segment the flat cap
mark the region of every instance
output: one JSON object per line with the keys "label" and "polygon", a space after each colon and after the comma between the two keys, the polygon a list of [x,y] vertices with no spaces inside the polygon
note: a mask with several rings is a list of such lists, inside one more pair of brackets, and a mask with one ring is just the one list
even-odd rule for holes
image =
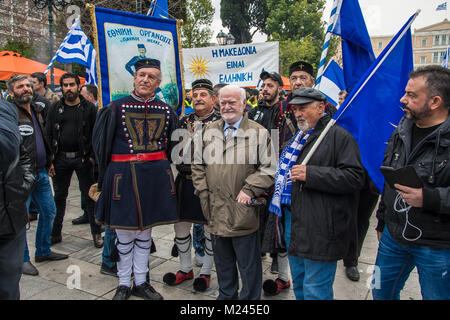
{"label": "flat cap", "polygon": [[207,79],[199,79],[192,82],[192,90],[199,89],[204,89],[208,90],[212,92],[213,90],[213,86],[211,81]]}
{"label": "flat cap", "polygon": [[293,72],[298,71],[303,71],[308,73],[312,76],[314,76],[313,73],[314,73],[312,65],[307,62],[303,61],[297,61],[293,63],[292,63],[290,67],[289,68],[289,77]]}
{"label": "flat cap", "polygon": [[291,101],[290,99],[289,104],[294,105],[300,105],[309,103],[315,101],[320,101],[325,102],[326,100],[326,96],[319,91],[315,89],[302,87],[294,91],[292,94]]}
{"label": "flat cap", "polygon": [[265,71],[260,74],[260,79],[262,80],[266,80],[264,79],[270,78],[275,81],[279,83],[281,87],[283,86],[283,82],[281,77],[278,73],[274,72],[270,73],[270,72]]}
{"label": "flat cap", "polygon": [[143,58],[145,59],[138,60],[134,65],[136,71],[142,68],[155,68],[161,70],[160,65],[160,61],[156,59]]}

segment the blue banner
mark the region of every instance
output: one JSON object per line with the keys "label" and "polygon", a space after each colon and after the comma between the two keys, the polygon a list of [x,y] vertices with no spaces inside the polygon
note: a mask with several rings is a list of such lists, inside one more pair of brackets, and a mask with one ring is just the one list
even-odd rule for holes
{"label": "blue banner", "polygon": [[99,87],[101,94],[99,98],[100,106],[106,105],[113,101],[128,95],[133,91],[133,83],[134,63],[139,60],[145,58],[157,59],[161,62],[162,82],[156,93],[157,97],[175,109],[182,106],[183,100],[183,86],[180,55],[179,30],[176,20],[159,18],[138,14],[90,6],[91,16],[94,23],[94,35],[98,53]]}
{"label": "blue banner", "polygon": [[334,116],[338,124],[348,130],[357,141],[360,149],[362,162],[379,191],[383,191],[384,179],[379,169],[382,164],[387,143],[392,133],[398,124],[404,113],[400,100],[404,93],[406,85],[409,79],[408,75],[413,69],[413,58],[411,32],[410,27],[417,14],[411,17],[365,73]]}

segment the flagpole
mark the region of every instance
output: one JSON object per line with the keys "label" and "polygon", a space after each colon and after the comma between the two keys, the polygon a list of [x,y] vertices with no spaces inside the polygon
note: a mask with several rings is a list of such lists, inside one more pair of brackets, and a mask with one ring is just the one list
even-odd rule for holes
{"label": "flagpole", "polygon": [[146,15],[148,16],[152,14],[152,10],[154,7],[156,0],[151,0],[148,11]]}
{"label": "flagpole", "polygon": [[331,38],[331,34],[337,20],[343,0],[334,0],[332,10],[331,10],[329,22],[326,33],[319,65],[318,69],[316,82],[315,86],[319,91],[321,79],[324,72],[325,64],[329,45]]}
{"label": "flagpole", "polygon": [[312,156],[319,146],[330,129],[336,122],[339,118],[347,109],[356,97],[366,84],[372,77],[388,56],[391,51],[396,47],[397,43],[401,40],[404,35],[409,29],[411,25],[421,11],[422,10],[418,9],[411,20],[409,24],[405,27],[403,31],[398,37],[395,42],[390,48],[365,80],[358,90],[346,104],[347,101],[344,102],[345,106],[344,108],[337,118],[338,119],[331,119],[327,125],[321,133],[318,138],[314,143],[312,147],[300,165],[306,165],[309,161]]}
{"label": "flagpole", "polygon": [[96,71],[97,79],[97,86],[99,90],[98,94],[97,105],[98,109],[101,109],[103,106],[103,96],[102,98],[103,92],[101,75],[100,60],[100,54],[98,38],[97,23],[95,11],[96,7],[93,5],[89,3],[88,2],[85,6],[88,11],[89,11],[93,27],[93,38],[94,42],[93,45],[96,52],[96,69],[94,72]]}

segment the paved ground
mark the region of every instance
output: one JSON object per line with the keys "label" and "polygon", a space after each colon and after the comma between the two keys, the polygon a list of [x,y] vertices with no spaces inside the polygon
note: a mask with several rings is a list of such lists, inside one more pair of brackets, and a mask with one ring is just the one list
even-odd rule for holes
{"label": "paved ground", "polygon": [[[63,230],[63,242],[52,246],[52,251],[69,254],[69,259],[53,262],[34,263],[34,239],[37,221],[32,222],[27,234],[28,243],[33,262],[39,271],[39,276],[29,276],[23,275],[20,283],[22,300],[82,300],[111,299],[118,284],[117,278],[100,274],[102,249],[95,248],[92,241],[88,224],[73,226],[71,220],[81,215],[80,200],[77,178],[73,177],[67,204],[67,208]],[[161,293],[166,300],[215,300],[218,294],[218,287],[216,275],[213,268],[211,286],[205,293],[198,293],[194,291],[192,286],[193,280],[176,287],[170,287],[164,284],[162,280],[164,274],[169,271],[174,272],[179,268],[178,259],[171,256],[174,234],[172,225],[153,227],[152,236],[158,250],[150,257],[151,282],[157,291]],[[376,255],[378,244],[374,227],[376,218],[372,217],[370,228],[363,247],[358,268],[360,269],[361,278],[359,282],[352,282],[346,278],[341,260],[339,264],[334,285],[334,294],[336,300],[371,300],[372,298],[368,285]],[[402,300],[417,300],[421,299],[416,270],[414,270],[401,295]],[[286,290],[276,297],[266,297],[262,294],[262,299],[266,300],[274,299],[291,300],[295,298],[292,290]],[[263,280],[277,277],[270,273],[271,258],[266,258],[263,262]],[[198,274],[199,268],[194,267],[194,273]],[[130,299],[139,299],[134,296]]]}

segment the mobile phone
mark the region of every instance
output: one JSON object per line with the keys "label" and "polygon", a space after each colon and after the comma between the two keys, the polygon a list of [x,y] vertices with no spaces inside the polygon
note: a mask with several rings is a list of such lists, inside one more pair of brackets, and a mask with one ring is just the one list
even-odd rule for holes
{"label": "mobile phone", "polygon": [[386,182],[390,185],[391,188],[395,189],[394,184],[398,184],[414,188],[423,188],[423,183],[414,168],[414,167],[410,166],[402,167],[404,168],[395,169],[391,167],[382,166],[380,169],[381,172],[385,178]]}

